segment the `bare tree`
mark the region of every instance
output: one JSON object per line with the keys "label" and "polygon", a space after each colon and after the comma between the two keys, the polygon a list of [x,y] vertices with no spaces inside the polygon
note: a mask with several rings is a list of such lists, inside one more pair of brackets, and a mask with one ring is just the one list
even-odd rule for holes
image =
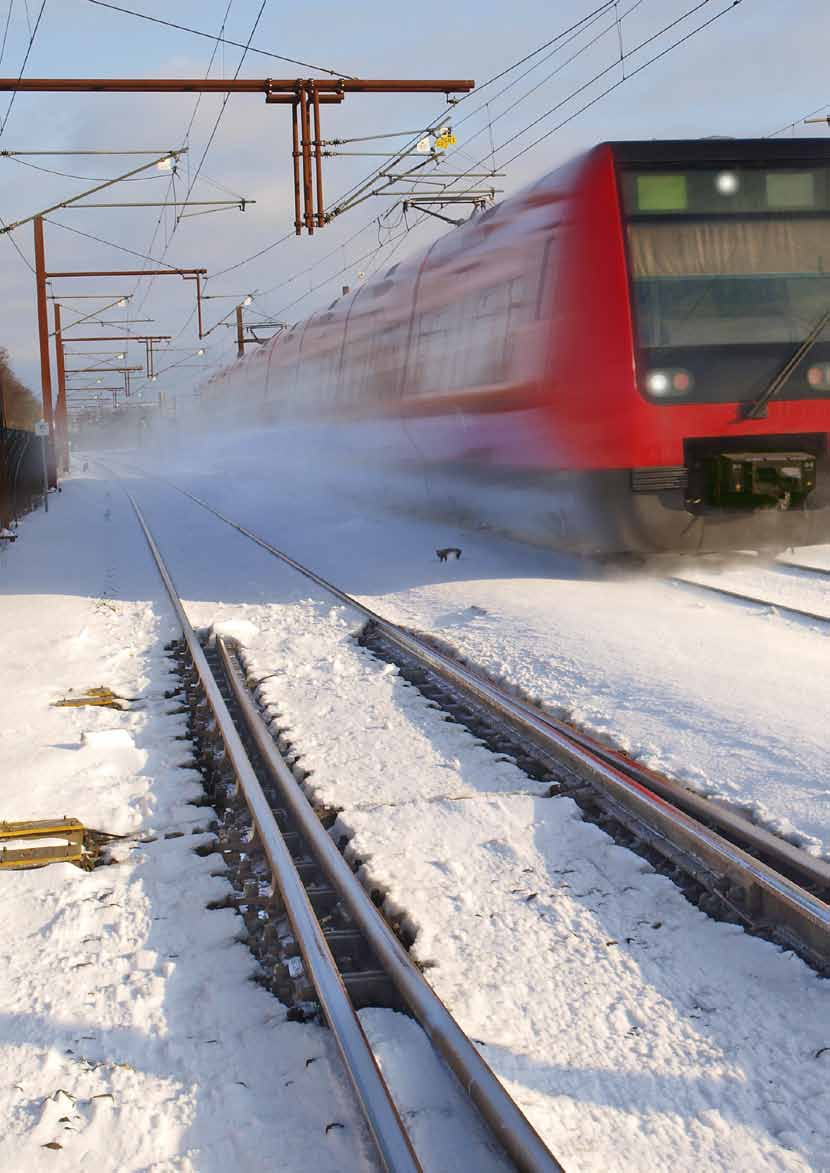
{"label": "bare tree", "polygon": [[6,428],[31,429],[40,416],[40,405],[30,390],[17,378],[11,367],[7,350],[0,346],[0,398],[2,402],[2,415]]}

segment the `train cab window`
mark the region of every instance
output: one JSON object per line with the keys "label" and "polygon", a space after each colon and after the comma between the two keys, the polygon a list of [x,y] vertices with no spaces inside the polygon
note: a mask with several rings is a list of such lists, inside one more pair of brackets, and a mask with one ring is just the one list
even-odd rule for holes
{"label": "train cab window", "polygon": [[766,176],[766,187],[767,203],[770,208],[783,209],[812,209],[816,204],[815,187],[815,176],[811,173],[799,173],[785,172],[783,173],[771,173]]}
{"label": "train cab window", "polygon": [[658,212],[685,211],[688,205],[686,175],[658,174],[656,175],[637,175],[636,180],[636,209],[641,212]]}

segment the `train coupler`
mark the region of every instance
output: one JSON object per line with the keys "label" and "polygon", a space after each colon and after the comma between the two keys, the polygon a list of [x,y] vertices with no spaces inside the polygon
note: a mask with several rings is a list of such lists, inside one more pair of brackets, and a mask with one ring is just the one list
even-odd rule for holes
{"label": "train coupler", "polygon": [[816,456],[806,452],[722,452],[707,458],[708,504],[721,507],[775,507],[782,510],[800,506],[816,485]]}

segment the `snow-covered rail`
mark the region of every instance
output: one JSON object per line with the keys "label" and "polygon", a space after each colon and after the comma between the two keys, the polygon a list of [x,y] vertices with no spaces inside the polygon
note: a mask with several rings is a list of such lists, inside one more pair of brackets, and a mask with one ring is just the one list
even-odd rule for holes
{"label": "snow-covered rail", "polygon": [[793,561],[777,560],[766,565],[754,566],[748,563],[739,567],[726,568],[717,574],[698,569],[672,574],[669,580],[681,586],[712,593],[755,607],[769,608],[786,617],[822,624],[830,624],[830,600],[826,580],[830,570]]}
{"label": "snow-covered rail", "polygon": [[634,838],[709,893],[706,907],[729,915],[756,932],[792,948],[822,972],[830,972],[830,867],[737,814],[675,782],[654,773],[509,692],[470,665],[462,664],[426,640],[398,627],[257,534],[178,485],[167,482],[191,500],[350,607],[363,614],[382,638],[425,670],[443,680],[470,709],[508,729],[571,775],[571,788],[587,785],[607,817],[623,824]]}
{"label": "snow-covered rail", "polygon": [[[283,806],[290,814],[312,854],[401,997],[454,1074],[513,1166],[529,1173],[554,1173],[562,1168],[416,967],[330,838],[276,746],[242,678],[232,650],[220,637],[215,640],[224,678],[217,678],[191,625],[163,557],[135,499],[129,496],[180,624],[191,662],[217,727],[240,792],[249,811],[258,842],[267,860],[275,891],[279,891],[315,995],[331,1029],[358,1100],[385,1168],[395,1173],[421,1170],[421,1165],[361,1025],[348,985],[340,971],[328,940],[245,745],[253,741]],[[241,720],[234,721],[229,706],[232,702]]]}

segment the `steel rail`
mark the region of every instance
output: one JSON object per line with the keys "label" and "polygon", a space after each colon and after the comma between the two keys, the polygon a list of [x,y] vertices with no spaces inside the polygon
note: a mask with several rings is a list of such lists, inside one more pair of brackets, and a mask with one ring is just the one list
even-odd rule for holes
{"label": "steel rail", "polygon": [[779,559],[773,564],[774,568],[782,567],[786,569],[803,571],[816,576],[826,576],[830,575],[830,567],[826,567],[816,566],[799,562]]}
{"label": "steel rail", "polygon": [[688,587],[696,588],[740,601],[747,602],[755,605],[772,607],[781,613],[807,619],[815,622],[830,623],[830,613],[823,613],[776,601],[757,595],[714,583],[686,577],[679,575],[670,575],[669,581]]}
{"label": "steel rail", "polygon": [[[698,820],[702,817],[724,829],[736,826],[745,842],[758,845],[761,852],[773,851],[790,866],[796,865],[810,881],[830,890],[830,869],[823,861],[810,857],[743,819],[676,784],[652,775],[610,750],[599,752],[596,743],[522,701],[510,696],[491,682],[396,626],[251,530],[180,486],[168,481],[172,487],[350,607],[369,618],[388,639],[451,682],[555,752],[558,758],[663,839],[670,849],[675,844],[719,881],[722,896],[744,920],[768,928],[786,943],[806,953],[823,969],[830,967],[830,905]],[[687,814],[680,804],[695,811]]]}
{"label": "steel rail", "polygon": [[255,826],[261,844],[286,907],[305,965],[386,1169],[393,1173],[418,1173],[422,1169],[384,1081],[270,806],[266,799],[205,656],[182,605],[176,587],[135,498],[127,492],[177,618]]}
{"label": "steel rail", "polygon": [[248,728],[285,804],[330,881],[409,1008],[518,1169],[549,1173],[562,1168],[407,954],[323,826],[289,767],[279,754],[272,735],[239,672],[223,638],[217,637],[217,644],[230,686]]}

